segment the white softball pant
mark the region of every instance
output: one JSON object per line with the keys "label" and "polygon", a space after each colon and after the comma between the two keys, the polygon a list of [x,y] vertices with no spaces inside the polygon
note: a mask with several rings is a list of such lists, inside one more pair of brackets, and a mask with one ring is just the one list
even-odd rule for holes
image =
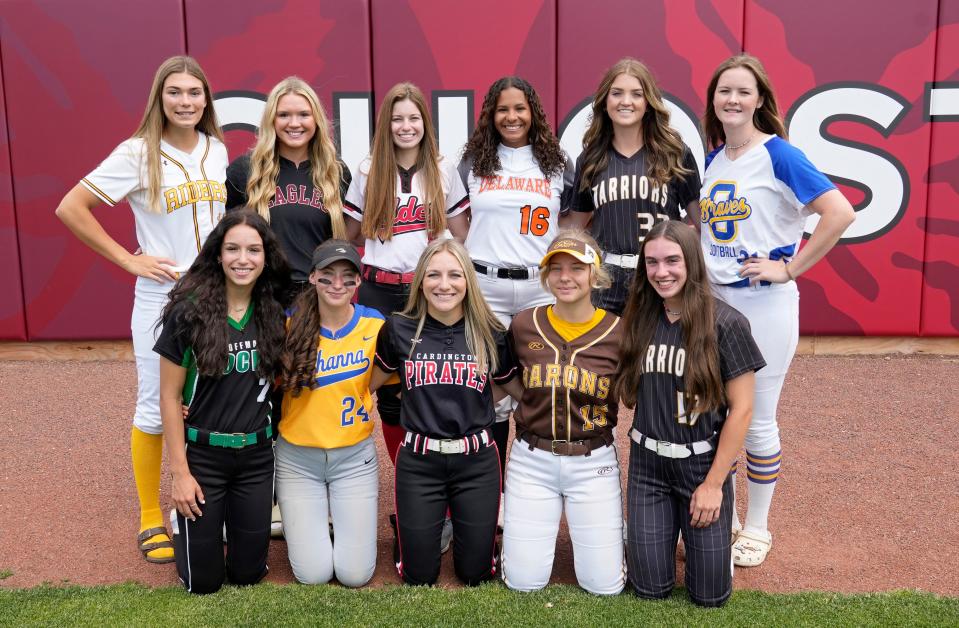
{"label": "white softball pant", "polygon": [[[501,323],[508,329],[512,319],[520,311],[541,305],[554,303],[554,297],[543,289],[538,276],[524,280],[517,280],[505,278],[491,277],[485,274],[477,273],[479,285],[486,301]],[[511,412],[516,408],[516,401],[510,397],[506,397],[495,405],[496,417],[496,422],[508,421]]]}
{"label": "white softball pant", "polygon": [[135,286],[134,304],[131,319],[131,330],[138,382],[137,402],[133,421],[135,427],[147,434],[162,434],[162,424],[159,407],[159,393],[160,389],[159,372],[160,368],[159,355],[152,350],[161,331],[157,325],[167,302],[169,292],[174,286],[173,282],[159,282],[138,276]]}
{"label": "white softball pant", "polygon": [[[376,564],[376,528],[378,497],[378,461],[373,438],[369,437],[352,446],[332,449],[299,446],[286,441],[281,435],[276,444],[276,487],[290,562],[294,575],[299,582],[310,584],[327,583],[335,575],[340,584],[349,587],[362,587],[372,578]],[[328,523],[331,513],[335,540],[331,540]]]}
{"label": "white softball pant", "polygon": [[794,282],[752,288],[736,288],[724,286],[714,286],[715,295],[745,315],[749,321],[752,334],[766,362],[766,366],[757,371],[753,415],[745,441],[747,451],[767,451],[781,447],[777,419],[777,406],[788,369],[796,350],[799,336],[799,292]]}
{"label": "white softball pant", "polygon": [[509,588],[522,591],[539,590],[547,585],[551,574],[560,519],[565,509],[574,555],[574,569],[579,585],[588,592],[599,595],[612,595],[622,592],[626,579],[623,536],[623,514],[619,464],[614,446],[599,447],[588,456],[556,456],[547,451],[532,449],[523,440],[515,440],[511,450],[506,477],[505,500],[505,521],[503,537],[503,579]]}

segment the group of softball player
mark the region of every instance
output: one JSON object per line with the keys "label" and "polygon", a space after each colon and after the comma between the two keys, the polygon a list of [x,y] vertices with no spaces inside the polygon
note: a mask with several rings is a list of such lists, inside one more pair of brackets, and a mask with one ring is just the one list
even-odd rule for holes
{"label": "group of softball player", "polygon": [[[702,181],[690,150],[669,123],[669,112],[649,70],[637,59],[621,59],[604,74],[592,102],[592,119],[575,166],[561,149],[534,88],[520,77],[504,77],[491,85],[463,156],[440,156],[424,94],[409,82],[393,86],[379,108],[369,157],[352,174],[336,155],[327,118],[312,87],[292,76],[270,91],[253,150],[229,164],[205,75],[191,57],[173,57],[158,68],[141,127],[63,198],[56,215],[89,247],[138,277],[131,326],[139,380],[130,451],[140,506],[139,548],[147,562],[176,562],[179,577],[190,592],[214,592],[226,581],[252,585],[265,575],[275,493],[295,578],[302,582],[364,586],[375,570],[377,520],[387,514],[395,534],[393,558],[400,577],[409,584],[435,584],[443,551],[452,546],[455,574],[469,586],[497,576],[516,591],[540,590],[550,579],[560,518],[566,512],[579,586],[597,595],[617,594],[627,587],[641,597],[664,598],[673,590],[678,540],[685,551],[685,586],[695,604],[722,605],[732,592],[732,565],[759,566],[773,546],[767,519],[782,459],[776,416],[777,401],[798,340],[798,292],[794,281],[827,253],[855,217],[849,202],[788,141],[768,77],[757,59],[743,54],[722,62],[708,85],[703,127],[710,149]],[[105,232],[91,210],[125,199],[134,211],[139,249],[131,254]],[[378,513],[378,463],[373,438],[373,392],[396,482],[392,513]],[[614,433],[620,404],[633,409],[625,514]],[[170,539],[159,503],[162,438],[166,437],[176,515]],[[743,521],[736,515],[735,469],[745,443],[749,504]],[[806,246],[798,248],[806,219],[813,211],[821,217]],[[516,436],[507,459],[509,417],[514,416]]]}

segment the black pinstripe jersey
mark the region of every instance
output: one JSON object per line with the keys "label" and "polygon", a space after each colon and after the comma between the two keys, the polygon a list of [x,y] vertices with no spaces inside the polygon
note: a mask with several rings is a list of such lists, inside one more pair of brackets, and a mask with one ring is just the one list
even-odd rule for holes
{"label": "black pinstripe jersey", "polygon": [[[685,396],[685,383],[686,353],[681,322],[670,323],[662,312],[650,344],[642,357],[644,361],[634,418],[634,428],[655,439],[678,443],[688,443],[706,439],[720,431],[729,409],[724,406],[715,411],[699,414],[688,412],[693,403]],[[720,362],[720,374],[724,383],[744,373],[761,369],[766,364],[751,334],[748,320],[739,312],[722,301],[715,299],[715,320]]]}
{"label": "black pinstripe jersey", "polygon": [[604,252],[619,254],[637,254],[642,240],[654,224],[668,219],[681,220],[680,208],[684,208],[691,202],[698,202],[701,185],[698,168],[690,150],[684,146],[683,165],[692,172],[683,179],[660,186],[647,176],[646,147],[627,159],[610,146],[608,166],[593,178],[592,186],[585,191],[580,191],[581,178],[585,153],[581,153],[577,161],[571,210],[593,213],[591,232]]}
{"label": "black pinstripe jersey", "polygon": [[[398,372],[402,389],[400,424],[407,430],[434,438],[454,438],[473,434],[491,426],[495,419],[491,383],[487,374],[481,373],[466,340],[464,319],[448,326],[427,315],[421,334],[416,338],[417,320],[397,314],[390,317],[380,330],[377,342],[375,358],[376,365],[387,372]],[[504,332],[497,332],[496,337],[498,356],[498,368],[491,378],[498,383],[506,383],[515,376],[516,368]]]}

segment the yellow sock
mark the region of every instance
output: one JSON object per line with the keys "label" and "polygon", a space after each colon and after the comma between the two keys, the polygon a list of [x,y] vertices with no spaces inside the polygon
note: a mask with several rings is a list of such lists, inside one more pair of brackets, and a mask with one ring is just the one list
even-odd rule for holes
{"label": "yellow sock", "polygon": [[[140,531],[151,528],[164,526],[164,520],[159,501],[163,437],[162,434],[148,434],[133,426],[131,433],[131,452],[134,475],[140,506]],[[168,558],[173,556],[173,550],[169,548],[158,548],[147,553],[152,558]],[[168,540],[165,535],[155,535],[146,542],[156,542]]]}

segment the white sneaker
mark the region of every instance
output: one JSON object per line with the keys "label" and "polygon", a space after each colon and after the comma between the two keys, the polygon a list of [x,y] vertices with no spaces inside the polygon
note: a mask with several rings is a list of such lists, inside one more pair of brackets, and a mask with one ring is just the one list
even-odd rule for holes
{"label": "white sneaker", "polygon": [[441,553],[445,553],[448,552],[451,546],[453,535],[453,526],[450,518],[446,518],[444,521],[441,537]]}

